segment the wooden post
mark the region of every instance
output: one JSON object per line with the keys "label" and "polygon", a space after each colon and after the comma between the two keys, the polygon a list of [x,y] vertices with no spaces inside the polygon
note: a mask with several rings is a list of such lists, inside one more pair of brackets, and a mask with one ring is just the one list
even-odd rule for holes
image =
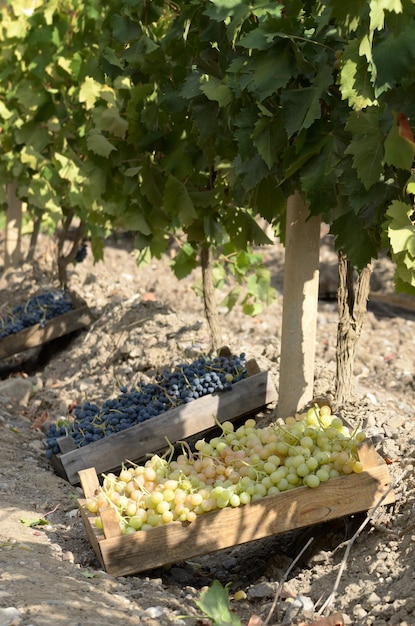
{"label": "wooden post", "polygon": [[309,217],[308,209],[298,191],[288,198],[287,215],[283,299],[282,331],[279,386],[278,416],[284,418],[299,410],[313,398],[315,347],[319,280],[320,217]]}

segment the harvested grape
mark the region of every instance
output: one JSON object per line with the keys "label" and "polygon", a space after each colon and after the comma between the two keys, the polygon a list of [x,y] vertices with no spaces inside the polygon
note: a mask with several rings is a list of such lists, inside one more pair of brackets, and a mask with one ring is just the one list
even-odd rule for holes
{"label": "harvested grape", "polygon": [[[233,385],[247,376],[246,357],[243,353],[239,355],[219,356],[214,358],[200,357],[192,363],[182,363],[171,369],[166,369],[155,378],[155,382],[138,385],[131,388],[121,387],[118,397],[106,400],[101,407],[94,403],[88,401],[75,407],[68,419],[61,423],[50,425],[46,435],[46,457],[50,458],[55,454],[59,454],[60,450],[57,441],[59,437],[70,436],[75,444],[79,448],[157,416],[171,409],[212,393],[232,389]],[[230,373],[233,380],[228,380]]]}
{"label": "harvested grape", "polygon": [[64,314],[73,309],[72,301],[69,292],[65,290],[56,290],[33,296],[24,303],[14,307],[0,316],[0,340],[12,334],[15,334],[25,329],[37,324],[44,325],[47,321]]}
{"label": "harvested grape", "polygon": [[[128,533],[176,521],[191,522],[203,513],[230,507],[239,507],[259,499],[302,486],[317,488],[320,484],[338,476],[361,472],[363,468],[357,454],[357,444],[364,439],[364,433],[357,430],[350,434],[342,422],[324,407],[323,411],[316,405],[312,411],[263,428],[254,427],[255,423],[251,418],[235,431],[232,422],[221,424],[222,434],[207,441],[201,439],[196,442],[192,452],[186,443],[177,458],[155,455],[142,466],[123,467],[118,476],[112,473],[105,476],[101,492],[94,498],[88,498],[85,505],[89,512],[99,517],[99,507],[103,504],[115,507],[123,533]],[[325,451],[320,450],[319,442],[324,439]],[[280,451],[279,455],[274,454],[276,449]],[[307,436],[302,435],[307,428]]]}

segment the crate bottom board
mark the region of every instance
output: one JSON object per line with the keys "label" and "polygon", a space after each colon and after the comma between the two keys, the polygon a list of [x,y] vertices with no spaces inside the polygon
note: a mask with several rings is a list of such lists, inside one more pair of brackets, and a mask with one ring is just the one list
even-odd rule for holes
{"label": "crate bottom board", "polygon": [[235,508],[226,508],[201,515],[192,523],[173,522],[148,530],[122,535],[115,517],[115,511],[111,508],[101,511],[101,515],[107,512],[109,522],[113,517],[113,530],[118,536],[105,537],[96,530],[94,523],[95,516],[90,514],[85,507],[85,498],[78,501],[86,531],[97,556],[104,569],[113,576],[134,574],[155,568],[297,529],[325,522],[373,508],[384,495],[383,505],[394,502],[394,492],[390,491],[391,481],[387,467],[384,463],[369,468],[361,473],[332,479],[316,488],[300,487],[272,496],[268,496],[246,505]]}

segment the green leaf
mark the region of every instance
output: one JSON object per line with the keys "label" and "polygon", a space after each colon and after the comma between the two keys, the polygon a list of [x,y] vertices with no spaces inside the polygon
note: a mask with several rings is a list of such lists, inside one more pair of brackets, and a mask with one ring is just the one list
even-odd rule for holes
{"label": "green leaf", "polygon": [[310,210],[312,214],[327,214],[337,203],[338,168],[344,148],[344,143],[332,132],[324,137],[324,142],[319,153],[308,161],[301,170],[300,175],[302,189],[306,194],[307,200],[310,204]]}
{"label": "green leaf", "polygon": [[281,94],[281,100],[283,107],[283,112],[284,126],[289,137],[291,137],[302,129],[307,128],[317,119],[320,117],[321,111],[319,98],[321,94],[313,87],[297,89],[287,90]]}
{"label": "green leaf", "polygon": [[389,33],[374,44],[373,56],[377,71],[376,84],[381,88],[390,88],[397,84],[401,83],[403,77],[412,74],[415,63],[415,22],[411,19],[403,30],[395,34]]}
{"label": "green leaf", "polygon": [[378,30],[382,30],[385,25],[385,11],[391,12],[400,13],[402,12],[402,4],[401,0],[371,0],[370,5],[370,31]]}
{"label": "green leaf", "polygon": [[401,201],[395,200],[390,205],[386,213],[388,224],[388,233],[392,249],[395,254],[402,252],[408,253],[415,258],[415,227],[410,217],[413,213],[413,207]]}
{"label": "green leaf", "polygon": [[86,109],[89,110],[93,108],[97,100],[100,96],[102,88],[102,84],[98,82],[91,77],[87,76],[83,84],[81,85],[79,93],[79,102],[86,104]]}
{"label": "green leaf", "polygon": [[235,286],[228,293],[222,300],[220,303],[221,308],[222,307],[226,307],[230,312],[235,307],[238,302],[240,295],[241,291],[239,287]]}
{"label": "green leaf", "polygon": [[330,231],[335,237],[335,244],[336,250],[343,250],[346,254],[352,265],[360,271],[370,263],[377,256],[378,244],[365,227],[363,220],[353,212],[347,212],[342,215],[333,221]]}
{"label": "green leaf", "polygon": [[401,169],[411,170],[415,154],[415,146],[400,136],[398,125],[394,124],[391,129],[386,138],[384,144],[385,153],[384,158],[385,163]]}
{"label": "green leaf", "polygon": [[353,155],[353,164],[360,179],[367,189],[379,181],[383,170],[384,146],[384,136],[379,123],[379,112],[376,110],[369,110],[366,112],[360,112],[352,113],[346,125],[346,130],[350,131],[353,135],[352,139],[344,154]]}
{"label": "green leaf", "polygon": [[175,275],[179,280],[189,275],[197,266],[198,262],[196,254],[196,250],[190,243],[185,243],[180,249],[176,255],[172,263],[172,268]]}
{"label": "green leaf", "polygon": [[103,110],[100,116],[99,123],[97,123],[97,127],[103,130],[107,131],[112,135],[119,138],[124,139],[126,135],[128,128],[128,121],[122,118],[118,110],[114,106]]}
{"label": "green leaf", "polygon": [[262,158],[270,169],[279,159],[281,152],[287,141],[287,136],[282,125],[279,117],[271,118],[265,117],[259,117],[255,124],[254,131],[252,137],[254,144]]}
{"label": "green leaf", "polygon": [[28,165],[31,169],[36,170],[40,169],[46,162],[45,158],[38,152],[29,146],[23,146],[20,155],[21,162]]}
{"label": "green leaf", "polygon": [[299,132],[303,129],[309,128],[315,120],[321,118],[321,102],[327,88],[332,82],[331,68],[324,65],[317,75],[313,86],[296,89],[288,89],[282,92],[281,97],[283,123],[289,137]]}
{"label": "green leaf", "polygon": [[342,60],[342,66],[340,74],[340,87],[342,98],[348,100],[349,106],[358,111],[376,103],[376,99],[373,85],[374,77],[371,72],[375,73],[375,68],[370,67],[365,56],[360,56],[359,47],[359,41],[355,39],[348,43],[344,50]]}
{"label": "green leaf", "polygon": [[[153,231],[146,218],[138,206],[131,206],[123,213],[122,217],[123,221],[128,227],[132,231],[139,232],[144,235],[150,236]],[[116,212],[119,213],[119,208]]]}
{"label": "green leaf", "polygon": [[195,603],[203,612],[206,615],[212,620],[213,625],[218,626],[241,626],[241,623],[237,616],[231,613],[229,606],[229,597],[228,590],[222,586],[220,582],[215,580],[211,586],[200,594],[200,600],[195,599]]}
{"label": "green leaf", "polygon": [[330,11],[330,16],[332,20],[334,20],[339,29],[341,34],[346,35],[351,33],[357,30],[362,20],[364,20],[368,13],[368,4],[367,0],[355,0],[352,2],[345,2],[345,0],[330,0],[330,2],[326,2],[323,4],[327,4]]}
{"label": "green leaf", "polygon": [[101,134],[99,130],[95,129],[91,129],[88,133],[87,138],[87,146],[89,150],[100,156],[107,158],[112,151],[116,150],[116,147]]}
{"label": "green leaf", "polygon": [[174,176],[170,175],[167,180],[163,198],[165,209],[172,215],[177,215],[182,225],[185,226],[197,219],[197,214],[192,200],[185,185]]}
{"label": "green leaf", "polygon": [[297,74],[295,58],[289,41],[283,41],[276,44],[269,50],[264,53],[254,56],[248,66],[250,80],[247,88],[261,101],[282,89],[286,87],[291,78]]}
{"label": "green leaf", "polygon": [[208,99],[213,101],[217,101],[220,107],[225,107],[231,103],[233,98],[231,89],[220,80],[212,76],[203,75],[201,78],[200,87],[201,91],[205,94]]}
{"label": "green leaf", "polygon": [[49,521],[43,518],[33,518],[29,519],[25,518],[21,518],[20,521],[22,524],[28,527],[34,527],[38,526],[47,525],[49,524]]}

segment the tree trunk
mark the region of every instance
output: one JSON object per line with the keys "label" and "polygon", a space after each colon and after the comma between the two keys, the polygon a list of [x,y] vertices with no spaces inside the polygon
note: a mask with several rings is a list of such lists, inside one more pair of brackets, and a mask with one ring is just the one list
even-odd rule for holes
{"label": "tree trunk", "polygon": [[319,279],[320,217],[309,217],[308,209],[298,191],[288,198],[284,272],[283,303],[281,348],[279,386],[278,416],[284,418],[298,411],[313,398],[315,358],[315,348]]}
{"label": "tree trunk", "polygon": [[58,270],[58,276],[59,282],[62,288],[66,288],[68,280],[67,275],[67,266],[75,260],[77,252],[82,242],[86,228],[86,222],[81,221],[76,229],[71,246],[71,250],[65,256],[63,250],[65,242],[68,238],[69,231],[74,216],[72,212],[65,219],[62,230],[59,235],[58,240],[57,258]]}
{"label": "tree trunk", "polygon": [[5,270],[9,267],[18,267],[23,260],[23,256],[21,248],[22,207],[22,203],[17,196],[17,180],[10,184],[6,187],[7,199],[6,227],[5,240]]}
{"label": "tree trunk", "polygon": [[33,221],[33,229],[30,241],[29,250],[27,256],[27,262],[31,263],[34,259],[35,253],[40,231],[42,221],[43,213],[40,211],[36,211],[34,220]]}
{"label": "tree trunk", "polygon": [[354,364],[357,342],[360,337],[367,308],[367,301],[370,289],[370,278],[372,270],[371,264],[364,268],[355,281],[353,268],[340,250],[339,255],[339,273],[338,304],[339,318],[337,334],[336,363],[337,370],[334,406],[337,409],[351,399],[354,392]]}
{"label": "tree trunk", "polygon": [[216,352],[222,347],[221,332],[215,298],[215,290],[213,282],[212,261],[211,248],[202,246],[201,249],[201,265],[202,273],[203,293],[204,309],[210,332],[211,344],[211,351]]}

